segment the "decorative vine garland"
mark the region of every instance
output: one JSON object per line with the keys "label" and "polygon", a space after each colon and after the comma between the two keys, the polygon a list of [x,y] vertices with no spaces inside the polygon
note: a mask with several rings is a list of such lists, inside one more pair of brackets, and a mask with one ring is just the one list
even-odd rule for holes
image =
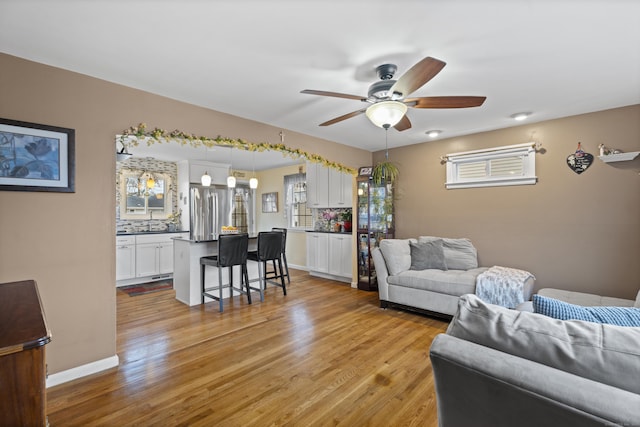
{"label": "decorative vine garland", "polygon": [[209,147],[218,146],[224,146],[241,149],[254,152],[256,151],[261,152],[268,150],[280,152],[293,158],[304,158],[309,161],[347,173],[356,174],[356,170],[336,162],[330,161],[317,154],[310,153],[296,148],[292,148],[282,144],[273,144],[265,142],[254,143],[241,139],[233,139],[220,136],[213,138],[191,134],[178,130],[168,132],[157,127],[152,130],[148,130],[145,123],[140,123],[139,125],[130,127],[122,132],[120,139],[120,143],[125,147],[129,144],[136,147],[139,143],[138,138],[142,138],[146,139],[147,145],[166,142],[175,141],[183,146],[186,145],[196,148],[203,146]]}

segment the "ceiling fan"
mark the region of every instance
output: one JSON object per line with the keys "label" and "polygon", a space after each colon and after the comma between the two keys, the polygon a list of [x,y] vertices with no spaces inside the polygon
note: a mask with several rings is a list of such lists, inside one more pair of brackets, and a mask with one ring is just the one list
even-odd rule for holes
{"label": "ceiling fan", "polygon": [[305,89],[301,93],[358,100],[370,104],[368,107],[340,116],[320,124],[320,126],[328,126],[359,115],[365,113],[370,120],[376,125],[387,129],[392,126],[400,132],[411,128],[411,123],[406,114],[407,108],[428,108],[432,109],[477,107],[482,105],[487,97],[475,96],[439,96],[408,98],[406,97],[424,85],[439,73],[447,63],[431,57],[426,57],[412,67],[397,80],[392,80],[398,66],[392,64],[384,64],[377,67],[376,72],[381,80],[372,84],[369,88],[367,97],[333,92]]}

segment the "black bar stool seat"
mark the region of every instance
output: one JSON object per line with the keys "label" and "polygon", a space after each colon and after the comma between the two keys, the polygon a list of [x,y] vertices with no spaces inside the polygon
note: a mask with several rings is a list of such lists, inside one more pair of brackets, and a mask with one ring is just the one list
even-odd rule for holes
{"label": "black bar stool seat", "polygon": [[[270,231],[268,232],[260,232],[258,236],[257,251],[248,253],[248,259],[259,262],[258,270],[259,272],[259,278],[251,281],[258,280],[261,291],[265,290],[267,282],[283,288],[283,293],[286,297],[286,287],[284,279],[285,275],[282,266],[282,253],[284,234],[279,231]],[[270,260],[273,262],[275,272],[272,272],[267,278],[267,264]]]}
{"label": "black bar stool seat", "polygon": [[[287,283],[290,284],[290,277],[286,255],[287,228],[283,228],[273,227],[271,231],[278,231],[283,233],[282,254],[282,258],[284,273],[287,279]],[[268,273],[272,276],[268,278],[277,278],[275,261],[273,264],[273,271]]]}
{"label": "black bar stool seat", "polygon": [[[218,238],[218,251],[217,255],[200,257],[201,271],[201,303],[204,303],[206,297],[219,301],[219,311],[223,313],[223,288],[229,288],[231,299],[234,290],[246,295],[249,304],[252,304],[249,283],[247,267],[248,244],[248,233],[236,234],[220,235]],[[218,285],[207,288],[205,284],[205,271],[207,265],[217,267],[218,271]],[[237,265],[241,266],[240,288],[233,287],[233,267]],[[224,285],[222,277],[222,269],[226,267],[229,268],[229,282]],[[217,295],[210,292],[218,290]],[[246,289],[242,289],[243,283]]]}

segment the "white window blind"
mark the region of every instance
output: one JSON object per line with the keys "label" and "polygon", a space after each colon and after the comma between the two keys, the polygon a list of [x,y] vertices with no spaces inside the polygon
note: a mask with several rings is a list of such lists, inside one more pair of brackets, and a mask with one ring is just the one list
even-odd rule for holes
{"label": "white window blind", "polygon": [[447,172],[446,189],[477,187],[519,185],[531,185],[536,183],[537,179],[535,172],[535,149],[533,143],[523,144],[457,153],[445,155]]}

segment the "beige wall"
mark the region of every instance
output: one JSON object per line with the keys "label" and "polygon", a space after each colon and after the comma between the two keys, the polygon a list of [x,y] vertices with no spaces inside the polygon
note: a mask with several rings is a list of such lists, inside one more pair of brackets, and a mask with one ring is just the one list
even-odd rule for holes
{"label": "beige wall", "polygon": [[[389,158],[399,166],[398,199],[396,205],[398,238],[425,235],[471,238],[478,249],[480,263],[485,266],[502,265],[530,270],[537,278],[537,288],[552,287],[598,293],[634,299],[640,284],[640,157],[632,162],[606,164],[597,159],[599,143],[627,151],[640,151],[640,105],[627,107],[410,146],[390,150]],[[440,156],[450,153],[523,143],[532,139],[540,142],[545,152],[536,155],[537,185],[522,186],[445,190],[445,166],[440,163]],[[585,151],[597,156],[590,168],[579,176],[566,165],[566,157],[575,151],[579,140]],[[376,161],[383,158],[383,152],[374,154]]]}
{"label": "beige wall", "polygon": [[[258,231],[270,230],[273,227],[287,227],[287,222],[284,216],[285,203],[284,186],[284,176],[298,173],[301,166],[304,173],[306,169],[305,163],[301,161],[299,165],[295,165],[261,171],[256,174],[259,179],[259,186],[256,193],[256,222]],[[305,232],[301,231],[293,231],[289,230],[287,237],[287,262],[288,266],[306,267],[306,239]],[[274,213],[263,213],[261,209],[261,203],[262,193],[278,192],[278,212]]]}
{"label": "beige wall", "polygon": [[[241,138],[251,141],[279,142],[280,129],[190,105],[85,76],[0,54],[0,117],[10,119],[71,128],[76,130],[76,192],[72,194],[0,191],[0,282],[33,279],[37,280],[53,339],[47,347],[49,372],[54,373],[113,356],[116,352],[115,257],[115,154],[114,136],[130,126],[144,121],[148,126],[182,130],[202,135]],[[371,153],[288,131],[287,138],[288,145],[319,154],[352,167],[370,163]],[[339,160],[332,154],[340,152]]]}

